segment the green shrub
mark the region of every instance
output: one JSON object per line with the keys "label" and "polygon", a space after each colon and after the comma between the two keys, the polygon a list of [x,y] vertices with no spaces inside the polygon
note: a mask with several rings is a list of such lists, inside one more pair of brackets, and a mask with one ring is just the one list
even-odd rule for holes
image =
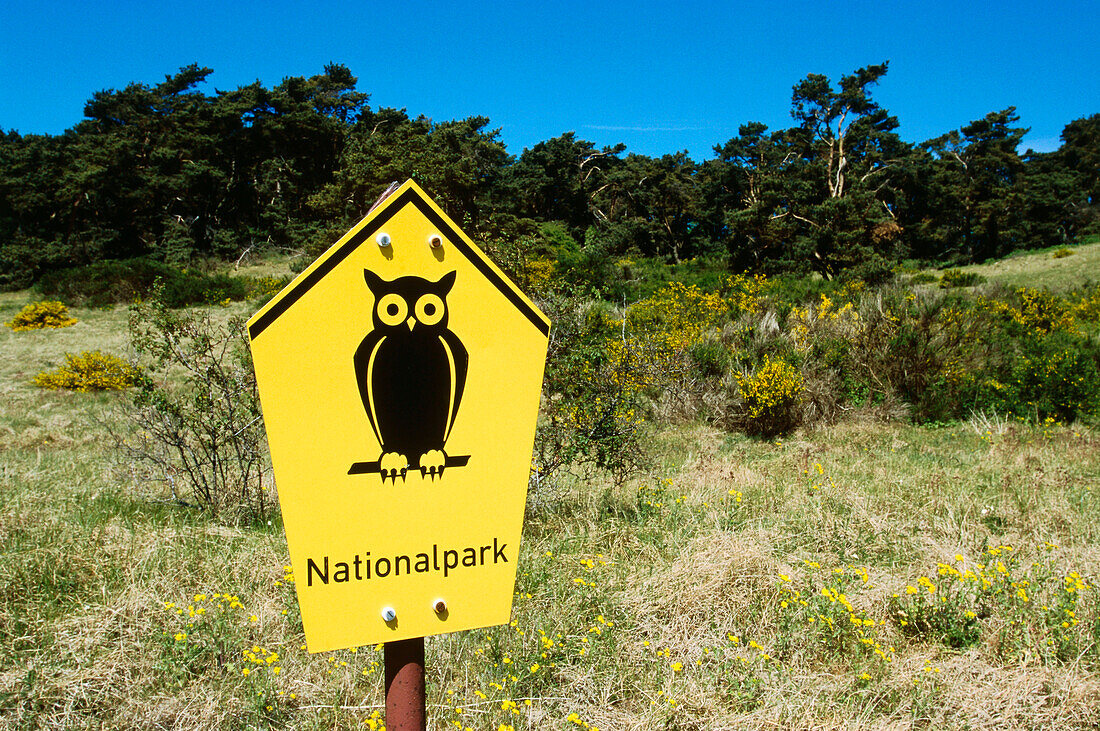
{"label": "green shrub", "polygon": [[76,319],[70,316],[66,305],[59,301],[43,301],[27,305],[9,321],[4,324],[14,331],[25,331],[39,329],[68,327],[77,323]]}
{"label": "green shrub", "polygon": [[40,278],[36,286],[42,293],[64,297],[69,300],[81,302],[93,307],[132,301],[146,295],[158,279],[166,281],[177,275],[178,271],[163,263],[145,259],[133,259],[121,261],[102,261],[86,266],[51,271]]}
{"label": "green shrub", "polygon": [[66,389],[82,392],[112,390],[121,390],[133,386],[138,373],[135,367],[121,358],[97,350],[83,352],[78,355],[65,354],[66,363],[53,371],[47,371],[37,374],[34,380],[35,385],[47,389]]}
{"label": "green shrub", "polygon": [[1074,317],[1083,322],[1097,323],[1100,322],[1100,285],[1089,291],[1077,292],[1072,295]]}
{"label": "green shrub", "polygon": [[1066,333],[1058,333],[1048,336],[1031,336],[1014,341],[1010,350],[1000,359],[974,375],[968,383],[963,399],[975,408],[1041,419],[1051,418],[1067,423],[1086,416],[1100,413],[1100,346],[1082,337]]}
{"label": "green shrub", "polygon": [[708,339],[694,344],[689,348],[689,355],[695,374],[703,378],[714,377],[719,377],[725,373],[729,367],[731,360],[729,352],[721,341]]}
{"label": "green shrub", "polygon": [[850,289],[850,284],[835,279],[827,280],[810,276],[780,275],[768,279],[768,286],[766,290],[768,305],[775,310],[781,318],[785,318],[794,308],[810,302],[818,302],[823,295],[834,299],[840,291]]}
{"label": "green shrub", "polygon": [[281,277],[269,276],[265,276],[249,280],[247,298],[262,306],[289,284],[292,278],[288,276]]}
{"label": "green shrub", "polygon": [[909,278],[908,284],[913,285],[929,284],[934,282],[938,282],[939,278],[935,275],[929,272],[918,272]]}
{"label": "green shrub", "polygon": [[940,281],[940,288],[951,288],[970,287],[975,286],[984,282],[986,278],[975,272],[969,272],[958,269],[949,269],[944,271]]}
{"label": "green shrub", "polygon": [[184,269],[180,275],[165,281],[163,296],[165,303],[172,307],[181,307],[204,304],[208,305],[240,300],[249,299],[252,283],[248,278],[223,274],[203,274]]}
{"label": "green shrub", "polygon": [[1077,332],[1074,314],[1074,308],[1067,300],[1046,290],[1039,290],[1027,288],[1020,288],[1015,291],[1015,301],[1010,304],[1002,303],[998,311],[1006,315],[1011,322],[1021,327],[1026,335],[1031,333],[1044,334],[1055,332]]}
{"label": "green shrub", "polygon": [[148,297],[157,283],[162,284],[159,296],[170,308],[201,304],[214,304],[228,300],[242,300],[250,297],[256,282],[250,278],[220,274],[209,274],[190,269],[178,269],[164,263],[146,259],[133,259],[118,261],[104,261],[81,267],[54,271],[43,276],[36,286],[42,293],[94,306],[133,302]]}
{"label": "green shrub", "polygon": [[1074,252],[1067,248],[1063,247],[1056,250],[1052,253],[1052,259],[1058,259],[1065,258],[1074,255]]}
{"label": "green shrub", "polygon": [[622,323],[606,305],[578,292],[563,291],[538,302],[554,324],[546,362],[541,412],[536,433],[529,499],[536,510],[556,500],[557,472],[590,467],[605,470],[617,479],[633,473],[644,460],[639,434],[643,423],[641,391],[644,381],[637,358],[614,353],[611,344],[622,339]]}
{"label": "green shrub", "polygon": [[135,462],[151,469],[150,479],[165,479],[180,504],[193,504],[232,524],[263,520],[273,504],[270,481],[265,483],[266,441],[243,319],[234,317],[224,324],[215,321],[203,310],[173,310],[153,291],[153,296],[131,308],[129,324],[132,345],[143,366],[131,416],[140,436],[122,440],[121,446]]}

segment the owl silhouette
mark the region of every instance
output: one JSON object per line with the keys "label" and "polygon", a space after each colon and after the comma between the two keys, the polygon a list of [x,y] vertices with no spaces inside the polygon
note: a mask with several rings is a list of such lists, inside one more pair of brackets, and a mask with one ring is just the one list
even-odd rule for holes
{"label": "owl silhouette", "polygon": [[434,282],[415,276],[404,276],[388,282],[370,271],[364,270],[366,283],[374,298],[372,317],[373,328],[364,338],[354,354],[354,366],[362,402],[382,452],[377,463],[358,463],[349,472],[373,472],[376,464],[383,481],[405,478],[407,470],[416,469],[433,480],[442,475],[445,467],[463,465],[468,458],[448,459],[444,450],[462,398],[468,368],[468,354],[460,340],[448,327],[449,316],[446,298],[454,283],[456,272],[452,271]]}

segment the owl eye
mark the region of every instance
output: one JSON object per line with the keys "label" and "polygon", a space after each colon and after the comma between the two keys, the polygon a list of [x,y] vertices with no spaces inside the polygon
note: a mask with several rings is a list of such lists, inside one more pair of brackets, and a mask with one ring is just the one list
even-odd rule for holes
{"label": "owl eye", "polygon": [[402,297],[394,293],[390,293],[383,296],[379,301],[377,305],[377,313],[382,322],[388,326],[395,326],[400,324],[406,320],[408,315],[408,305]]}
{"label": "owl eye", "polygon": [[437,324],[442,319],[444,312],[444,304],[441,298],[435,294],[430,293],[422,296],[418,299],[415,308],[415,314],[418,321],[423,324],[429,326]]}

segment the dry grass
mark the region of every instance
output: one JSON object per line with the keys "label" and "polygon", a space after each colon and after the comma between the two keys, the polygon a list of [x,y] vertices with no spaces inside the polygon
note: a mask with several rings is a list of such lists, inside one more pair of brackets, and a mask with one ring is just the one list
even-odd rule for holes
{"label": "dry grass", "polygon": [[[1100,579],[1100,439],[1090,427],[1012,423],[989,413],[938,430],[885,422],[867,414],[780,440],[758,441],[694,425],[662,429],[651,435],[652,471],[620,486],[591,473],[561,484],[561,498],[527,524],[512,625],[428,640],[431,728],[497,729],[503,723],[519,729],[859,729],[865,728],[1086,729],[1100,724],[1100,624],[1096,588],[1082,592],[1074,653],[1060,659],[1042,644],[1060,631],[1041,624],[1033,606],[998,598],[981,618],[979,642],[957,649],[933,635],[907,635],[890,610],[894,596],[955,558],[975,567],[989,547],[1012,544],[1035,601],[1047,601],[1061,577],[1075,570],[1093,587]],[[168,502],[164,485],[136,481],[110,448],[102,424],[122,425],[125,395],[46,392],[29,385],[34,375],[73,351],[95,347],[125,355],[124,310],[75,310],[78,326],[51,332],[0,333],[0,728],[369,728],[382,697],[378,652],[372,648],[307,656],[291,590],[284,584],[285,544],[280,525],[230,529]],[[875,622],[874,636],[893,651],[887,663],[861,648],[852,631],[830,640],[783,591],[792,586],[821,603],[821,588],[843,586],[855,612]],[[215,592],[238,596],[242,608],[226,611],[223,622],[188,626],[188,605],[217,616]],[[245,677],[243,653],[254,646],[279,652],[278,676],[264,668]],[[0,295],[0,319],[29,301],[27,296]],[[1029,566],[1051,566],[1051,578]]]}

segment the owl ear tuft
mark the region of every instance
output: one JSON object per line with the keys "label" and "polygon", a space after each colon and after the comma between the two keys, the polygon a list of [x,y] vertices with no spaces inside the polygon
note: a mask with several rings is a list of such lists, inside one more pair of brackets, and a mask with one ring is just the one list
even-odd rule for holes
{"label": "owl ear tuft", "polygon": [[449,293],[454,283],[456,275],[456,271],[452,271],[443,276],[437,283],[438,287],[442,290],[442,294],[445,295]]}
{"label": "owl ear tuft", "polygon": [[381,289],[384,282],[378,275],[368,269],[364,269],[364,278],[369,289],[373,292],[377,292]]}

